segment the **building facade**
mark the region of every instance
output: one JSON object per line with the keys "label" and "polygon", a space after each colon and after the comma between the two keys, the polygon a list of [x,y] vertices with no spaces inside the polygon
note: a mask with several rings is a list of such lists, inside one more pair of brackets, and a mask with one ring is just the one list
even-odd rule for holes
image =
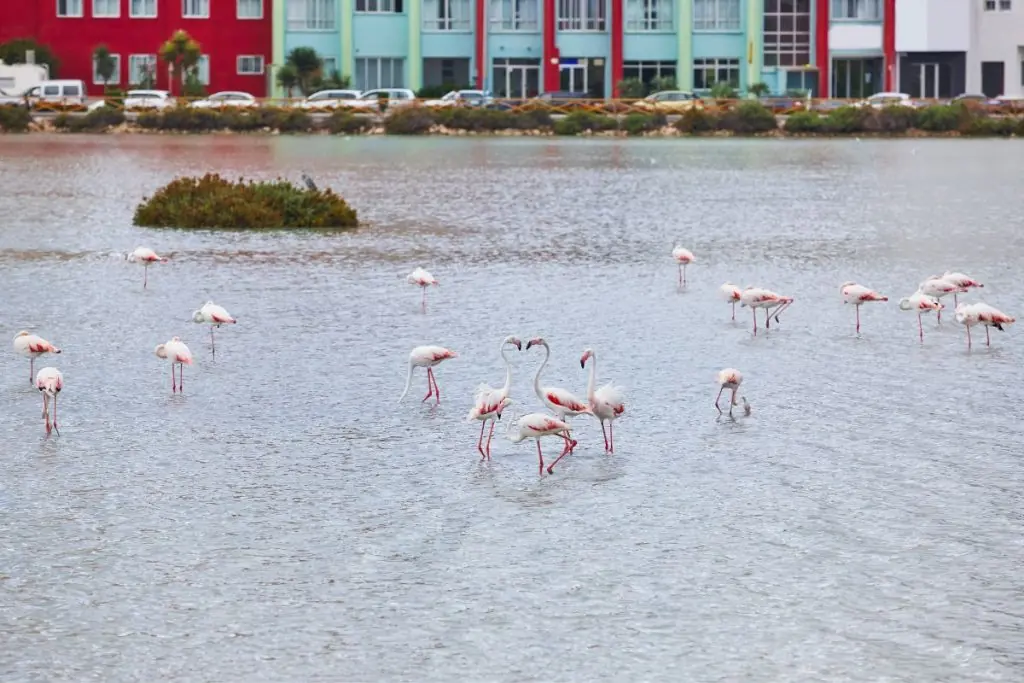
{"label": "building facade", "polygon": [[179,29],[187,31],[200,45],[203,55],[198,66],[198,78],[212,89],[246,91],[257,96],[267,95],[270,81],[265,68],[272,51],[272,0],[0,0],[0,41],[22,38],[32,38],[50,47],[60,61],[58,77],[85,80],[89,94],[102,93],[103,82],[94,68],[93,51],[100,44],[107,46],[115,61],[115,74],[108,84],[125,89],[144,81],[147,73],[151,74],[158,88],[169,88],[170,76],[158,58],[160,47]]}

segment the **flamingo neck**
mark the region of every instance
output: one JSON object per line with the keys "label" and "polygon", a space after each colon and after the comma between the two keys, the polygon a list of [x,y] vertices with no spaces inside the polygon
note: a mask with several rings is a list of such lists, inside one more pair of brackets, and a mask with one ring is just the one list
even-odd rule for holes
{"label": "flamingo neck", "polygon": [[544,402],[544,395],[541,389],[539,378],[549,360],[550,354],[550,349],[547,343],[545,341],[543,345],[545,349],[545,358],[535,374],[534,383],[535,392],[540,399]]}
{"label": "flamingo neck", "polygon": [[590,357],[591,365],[589,371],[589,377],[587,391],[588,402],[589,400],[593,404],[596,379],[596,355],[592,352]]}
{"label": "flamingo neck", "polygon": [[506,374],[505,383],[501,391],[502,398],[509,396],[511,385],[511,366],[510,361],[506,355],[506,344],[502,343],[499,352],[505,363],[506,369]]}
{"label": "flamingo neck", "polygon": [[414,366],[410,360],[408,367],[407,376],[405,387],[398,401],[401,402],[409,391],[411,387],[413,370]]}

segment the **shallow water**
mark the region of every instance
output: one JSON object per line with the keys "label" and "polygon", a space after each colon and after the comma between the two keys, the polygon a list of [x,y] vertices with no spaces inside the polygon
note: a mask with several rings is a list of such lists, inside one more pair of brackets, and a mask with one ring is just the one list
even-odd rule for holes
{"label": "shallow water", "polygon": [[[27,362],[6,349],[0,365],[0,623],[0,679],[7,681],[1018,681],[1024,678],[1024,604],[1019,579],[1024,547],[1021,405],[1024,358],[1019,329],[976,335],[971,353],[949,309],[941,325],[926,317],[923,345],[913,316],[894,305],[929,274],[961,269],[986,283],[981,299],[1011,314],[1021,313],[1018,271],[1024,252],[1017,187],[1024,147],[1017,141],[907,140],[903,141],[376,139],[193,137],[32,137],[0,137],[0,319],[8,337],[29,328],[64,349],[35,367],[54,364],[65,373],[59,437],[46,438]],[[539,478],[534,443],[511,444],[499,425],[488,464],[474,450],[480,426],[464,422],[475,386],[504,379],[496,347],[504,335],[545,336],[554,351],[543,382],[585,394],[584,347],[598,352],[598,381],[615,380],[627,391],[627,413],[616,425],[616,455],[605,456],[596,422],[576,417],[578,450]],[[217,233],[144,230],[130,226],[134,205],[176,174],[209,171],[254,177],[311,175],[349,198],[369,227],[347,234]],[[763,286],[797,297],[778,325],[753,337],[747,308],[734,321],[715,290],[725,281]],[[461,354],[436,369],[443,403],[427,407],[422,370],[405,402],[398,404],[411,347],[436,342]],[[742,369],[753,415],[735,420],[716,418],[714,373],[727,365]],[[168,367],[152,350],[174,334],[189,343],[197,363],[185,371],[185,396],[171,396]],[[517,413],[539,410],[531,378],[544,352],[525,348],[512,359]],[[190,322],[191,312],[210,298],[230,309],[240,324],[219,331],[213,360],[207,330]],[[891,303],[863,306],[861,336],[837,289],[849,279],[888,293]],[[118,257],[141,243],[171,258],[152,268],[144,291],[141,268]],[[425,312],[404,275],[420,264],[439,277]],[[686,291],[678,292],[670,249],[677,240],[696,252]]]}

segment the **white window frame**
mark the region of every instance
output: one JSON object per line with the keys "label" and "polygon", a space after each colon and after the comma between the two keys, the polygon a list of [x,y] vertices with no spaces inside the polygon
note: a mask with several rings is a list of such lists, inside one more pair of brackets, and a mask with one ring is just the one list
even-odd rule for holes
{"label": "white window frame", "polygon": [[[236,58],[236,75],[243,76],[257,76],[265,74],[265,67],[266,63],[264,55],[238,55]],[[258,70],[243,70],[243,60],[258,60]]]}
{"label": "white window frame", "polygon": [[[714,57],[710,58],[693,58],[693,82],[695,91],[704,91],[711,90],[714,85],[720,82],[717,78],[719,69],[726,69],[731,72],[735,72],[736,79],[728,81],[729,86],[739,90],[742,75],[741,68],[741,60],[737,57]],[[698,87],[696,75],[698,71],[708,72],[712,73],[714,77],[710,86],[709,86],[705,77],[705,84]]]}
{"label": "white window frame", "polygon": [[[121,14],[121,0],[92,0],[92,17],[97,19],[104,18],[120,18]],[[97,12],[97,3],[102,2],[105,4],[114,4],[114,13],[103,14]]]}
{"label": "white window frame", "polygon": [[[263,19],[264,13],[264,4],[263,0],[236,0],[236,18],[240,20],[259,20]],[[246,15],[242,13],[242,6],[257,2],[259,9],[258,15]]]}
{"label": "white window frame", "polygon": [[[121,55],[117,53],[111,53],[110,57],[114,59],[115,63],[115,68],[113,76],[106,84],[109,85],[120,85],[121,69],[122,64]],[[92,81],[93,85],[104,85],[103,80],[99,76],[97,72],[97,61],[93,55],[92,62]]]}
{"label": "white window frame", "polygon": [[288,0],[286,11],[286,26],[288,31],[336,31],[337,0]]}
{"label": "white window frame", "polygon": [[[141,74],[143,66],[151,66],[154,80],[154,84],[157,76],[158,60],[156,54],[130,54],[128,61],[128,81],[129,85],[137,85],[142,83],[142,79]],[[136,72],[138,72],[139,78],[135,78]]]}
{"label": "white window frame", "polygon": [[[570,32],[606,32],[608,24],[608,0],[556,0],[556,30]],[[614,2],[620,2],[623,0],[610,0]]]}
{"label": "white window frame", "polygon": [[431,32],[468,32],[472,30],[471,20],[472,6],[470,0],[422,0],[423,30]]}
{"label": "white window frame", "polygon": [[672,32],[674,26],[675,0],[625,0],[625,32]]}
{"label": "white window frame", "polygon": [[[196,75],[201,85],[209,87],[211,78],[210,65],[210,56],[202,53],[196,65]],[[205,71],[205,78],[204,75],[204,69]]]}
{"label": "white window frame", "polygon": [[[150,19],[158,17],[158,0],[129,0],[129,18],[137,18]],[[135,13],[135,3],[138,1],[142,6],[142,11],[144,12],[148,9],[148,5],[152,4],[152,13]]]}
{"label": "white window frame", "polygon": [[[210,19],[210,4],[211,0],[182,0],[182,19]],[[201,10],[194,13],[189,13],[190,5],[192,10]]]}
{"label": "white window frame", "polygon": [[[811,0],[806,0],[807,11],[798,10],[800,0],[794,0],[793,11],[783,11],[780,1],[776,0],[776,10],[770,12],[766,1],[762,25],[763,64],[767,68],[791,69],[803,67],[811,58],[811,49],[813,29],[813,5]],[[768,41],[768,35],[779,37],[786,35],[791,36],[791,42],[783,44],[780,38],[773,44]],[[782,30],[781,26],[783,17],[792,17],[793,30]],[[806,16],[808,27],[806,31],[797,29],[798,19]],[[768,19],[774,19],[776,26],[775,30],[770,31],[765,28]],[[783,57],[792,56],[793,64],[783,64]],[[801,54],[807,57],[803,60],[797,58]]]}
{"label": "white window frame", "polygon": [[[488,11],[491,32],[540,32],[540,0],[490,0]],[[528,10],[532,10],[532,17]]]}
{"label": "white window frame", "polygon": [[396,10],[397,4],[396,0],[355,0],[354,5],[354,11],[358,14],[391,14],[404,13],[404,6],[402,13]]}
{"label": "white window frame", "polygon": [[[85,0],[56,0],[55,5],[56,16],[59,18],[80,18],[84,16],[84,8]],[[61,13],[61,6],[62,2],[65,6],[65,13]],[[74,8],[77,8],[77,13],[74,12]],[[0,0],[1,1],[10,1],[8,0]]]}
{"label": "white window frame", "polygon": [[[671,71],[671,77],[675,79],[678,84],[678,65],[676,61],[668,60],[637,60],[623,62],[623,74],[624,78],[635,78],[643,82],[642,75],[645,68],[652,67],[655,69],[655,79],[670,75],[668,74],[662,74],[663,67],[666,72]],[[631,72],[636,71],[635,75]]]}
{"label": "white window frame", "polygon": [[838,21],[882,21],[883,15],[882,0],[831,0],[831,19]]}
{"label": "white window frame", "polygon": [[743,9],[741,0],[693,0],[693,31],[726,31],[735,32],[741,30]]}
{"label": "white window frame", "polygon": [[[405,88],[405,75],[406,59],[403,57],[358,57],[355,61],[355,74],[352,79],[354,88],[364,91],[387,89],[400,89]],[[376,62],[376,85],[371,85],[364,82],[362,88],[359,84],[360,68],[360,62],[372,62]],[[383,60],[390,60],[391,70],[392,77],[395,73],[394,66],[397,61],[399,65],[398,73],[401,80],[400,84],[381,85],[382,66]]]}

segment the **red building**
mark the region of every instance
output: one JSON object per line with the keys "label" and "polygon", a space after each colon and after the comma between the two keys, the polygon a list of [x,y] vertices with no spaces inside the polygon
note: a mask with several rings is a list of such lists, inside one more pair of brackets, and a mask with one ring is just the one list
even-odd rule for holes
{"label": "red building", "polygon": [[105,44],[115,58],[118,67],[110,84],[125,89],[140,82],[147,68],[154,74],[157,88],[170,89],[168,68],[158,60],[160,47],[178,30],[184,30],[200,44],[203,57],[199,66],[199,76],[210,92],[221,90],[241,90],[261,98],[267,94],[268,78],[264,72],[272,53],[272,0],[0,0],[0,42],[18,38],[31,38],[50,47],[60,61],[57,77],[84,80],[90,95],[101,94],[102,82],[94,72],[92,54],[97,45]]}

